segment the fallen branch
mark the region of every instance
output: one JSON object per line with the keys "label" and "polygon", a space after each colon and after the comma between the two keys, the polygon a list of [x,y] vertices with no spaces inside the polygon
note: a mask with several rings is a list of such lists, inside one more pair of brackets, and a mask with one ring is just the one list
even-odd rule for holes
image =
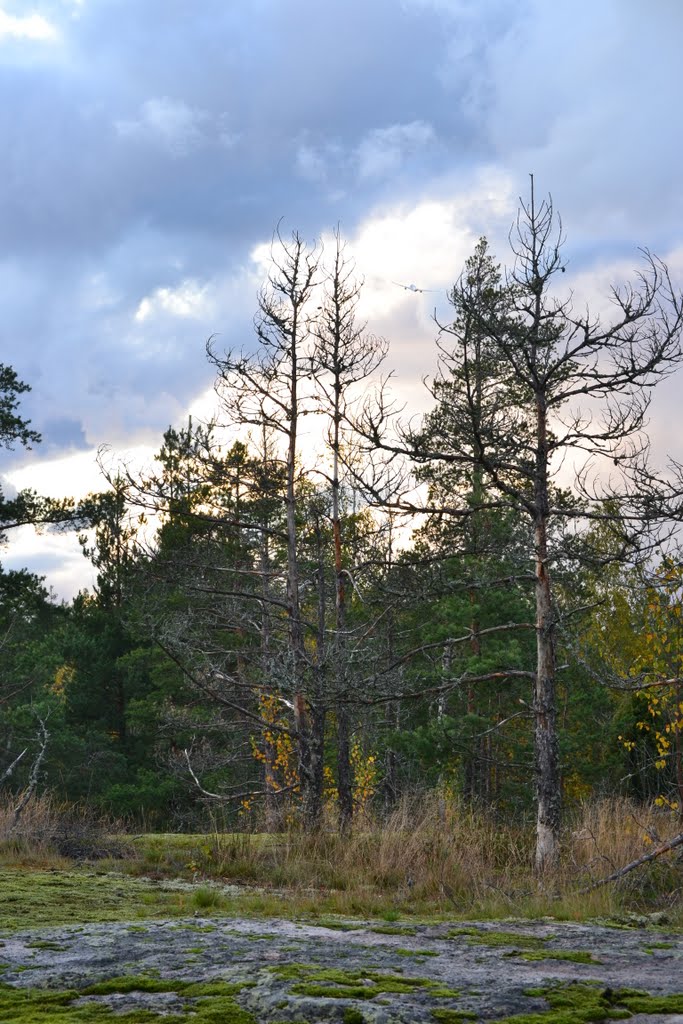
{"label": "fallen branch", "polygon": [[618,879],[624,876],[637,868],[654,860],[660,856],[674,849],[679,846],[683,845],[683,831],[672,839],[664,843],[648,854],[638,859],[619,869],[608,876],[593,883],[579,891],[582,895]]}
{"label": "fallen branch", "polygon": [[37,755],[30,772],[28,784],[19,802],[14,810],[12,823],[8,831],[8,836],[16,829],[22,814],[37,787],[39,780],[40,769],[45,756],[49,738],[49,734],[43,720],[36,716],[39,727],[39,735],[40,749]]}
{"label": "fallen branch", "polygon": [[192,767],[188,749],[183,750],[189,772],[198,789],[204,795],[218,801],[225,802],[246,799],[254,797],[260,797],[277,796],[289,792],[298,788],[299,784],[298,782],[288,786],[270,790],[256,790],[230,794],[219,794],[208,791],[202,785]]}
{"label": "fallen branch", "polygon": [[21,760],[27,752],[28,748],[25,748],[16,758],[9,766],[0,777],[0,786],[9,778],[10,778],[16,766]]}

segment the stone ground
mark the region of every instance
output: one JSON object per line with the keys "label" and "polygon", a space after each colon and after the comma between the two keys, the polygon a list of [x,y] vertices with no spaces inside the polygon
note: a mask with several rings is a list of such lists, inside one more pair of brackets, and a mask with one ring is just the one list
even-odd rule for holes
{"label": "stone ground", "polygon": [[[165,980],[249,982],[236,1001],[260,1022],[352,1020],[388,1024],[457,1019],[456,1012],[484,1022],[549,1008],[542,996],[528,996],[527,990],[551,984],[594,981],[606,989],[637,988],[655,995],[683,993],[683,936],[649,928],[620,930],[591,924],[570,924],[556,921],[417,925],[413,926],[383,923],[329,922],[330,927],[286,921],[207,917],[181,920],[57,927],[0,935],[0,982],[23,988],[77,989],[122,975],[144,975]],[[135,992],[88,997],[125,1012],[137,1007],[165,1012],[183,1009],[182,997],[172,992]],[[637,1015],[631,1020],[683,1024],[683,1012],[664,1017]],[[404,991],[384,991],[397,986],[383,977],[419,980]],[[341,974],[320,975],[331,968]]]}

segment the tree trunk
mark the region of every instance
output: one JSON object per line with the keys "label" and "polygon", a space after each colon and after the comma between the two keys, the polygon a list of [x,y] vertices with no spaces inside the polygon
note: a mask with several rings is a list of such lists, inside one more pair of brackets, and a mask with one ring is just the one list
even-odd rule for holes
{"label": "tree trunk", "polygon": [[535,866],[539,875],[556,867],[559,850],[559,836],[561,820],[561,788],[559,766],[559,750],[556,719],[555,676],[555,624],[548,561],[547,530],[548,523],[547,432],[547,412],[541,395],[537,395],[537,463],[535,496],[536,516],[534,525],[537,664],[533,702],[534,720],[535,775],[537,815]]}
{"label": "tree trunk", "polygon": [[353,802],[353,767],[351,761],[350,731],[349,716],[346,708],[342,703],[338,703],[337,708],[337,773],[339,824],[341,832],[347,831],[352,823],[354,807]]}
{"label": "tree trunk", "polygon": [[319,773],[317,762],[316,737],[312,730],[305,692],[305,679],[307,667],[299,598],[299,571],[296,514],[297,510],[296,485],[297,434],[298,430],[298,310],[294,310],[291,332],[289,395],[290,409],[288,437],[286,497],[287,559],[287,601],[289,621],[289,650],[292,686],[294,691],[294,710],[298,750],[299,778],[302,798],[304,822],[307,828],[313,828],[317,825],[322,809],[322,787],[317,791]]}

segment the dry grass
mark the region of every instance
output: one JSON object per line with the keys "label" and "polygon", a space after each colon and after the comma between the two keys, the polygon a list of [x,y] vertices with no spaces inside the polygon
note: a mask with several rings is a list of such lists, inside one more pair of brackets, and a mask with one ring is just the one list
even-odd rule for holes
{"label": "dry grass", "polygon": [[0,800],[0,865],[9,866],[16,864],[38,867],[62,867],[76,860],[94,860],[112,856],[123,857],[126,851],[125,845],[111,840],[112,832],[119,831],[108,822],[98,820],[84,808],[59,802],[47,795],[32,796],[25,807],[17,824],[13,828],[15,800]]}
{"label": "dry grass", "polygon": [[[580,919],[665,911],[671,924],[683,924],[683,859],[674,853],[635,871],[617,883],[582,893],[586,886],[639,857],[681,830],[680,822],[655,807],[639,807],[625,800],[594,801],[579,808],[565,830],[561,863],[552,877],[535,878],[532,870],[534,829],[500,822],[439,793],[405,799],[387,821],[364,821],[349,835],[340,835],[331,828],[313,835],[295,831],[274,835],[216,832],[206,835],[143,835],[126,842],[108,839],[84,817],[43,797],[28,806],[18,834],[0,842],[0,863],[62,867],[65,855],[82,861],[109,854],[105,866],[128,874],[244,883],[262,888],[265,914],[284,904],[294,913],[394,918],[406,916],[492,917],[511,916]],[[0,838],[7,821],[7,808],[0,807]]]}
{"label": "dry grass", "polygon": [[355,915],[543,916],[550,915],[572,919],[600,916],[615,917],[628,911],[647,912],[663,909],[683,922],[683,870],[680,859],[671,856],[629,875],[619,883],[582,894],[583,888],[651,850],[653,845],[679,831],[679,823],[656,808],[641,808],[623,800],[594,802],[579,809],[565,831],[561,864],[552,876],[539,881],[532,872],[534,841],[533,828],[502,823],[455,800],[434,793],[404,800],[389,819],[381,822],[363,821],[350,835],[340,835],[331,828],[311,835],[295,831],[274,835],[217,832],[209,836],[139,837],[140,859],[129,867],[137,873],[184,873],[196,879],[211,878],[238,881],[288,893],[300,909],[310,912],[317,905],[326,912]]}
{"label": "dry grass", "polygon": [[653,805],[638,805],[624,798],[612,798],[583,804],[567,836],[566,853],[571,863],[579,869],[606,876],[621,866],[638,858],[680,831],[683,826],[677,817]]}

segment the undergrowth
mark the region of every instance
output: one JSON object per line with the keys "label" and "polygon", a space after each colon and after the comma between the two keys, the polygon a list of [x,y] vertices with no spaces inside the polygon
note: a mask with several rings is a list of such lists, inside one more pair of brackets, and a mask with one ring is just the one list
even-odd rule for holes
{"label": "undergrowth", "polygon": [[[602,918],[629,923],[629,915],[662,913],[670,926],[683,925],[683,860],[668,855],[626,876],[617,883],[585,891],[591,883],[645,854],[680,829],[680,824],[653,807],[638,807],[624,800],[594,802],[581,807],[565,828],[561,863],[554,874],[537,879],[532,870],[534,837],[532,828],[501,821],[444,796],[424,796],[404,800],[392,815],[381,822],[365,819],[352,832],[341,835],[330,826],[314,834],[293,830],[279,834],[220,833],[200,835],[107,835],[101,830],[93,835],[94,858],[90,858],[84,841],[77,861],[96,861],[98,871],[122,874],[141,885],[178,878],[195,884],[194,894],[173,897],[186,910],[209,913],[223,912],[376,918],[391,923],[409,917],[478,918],[551,916],[569,920]],[[66,857],[60,840],[59,809],[44,801],[25,819],[23,832],[0,841],[0,869],[73,869],[74,857]],[[221,887],[227,883],[240,885],[239,897]],[[157,899],[159,913],[171,898]]]}

